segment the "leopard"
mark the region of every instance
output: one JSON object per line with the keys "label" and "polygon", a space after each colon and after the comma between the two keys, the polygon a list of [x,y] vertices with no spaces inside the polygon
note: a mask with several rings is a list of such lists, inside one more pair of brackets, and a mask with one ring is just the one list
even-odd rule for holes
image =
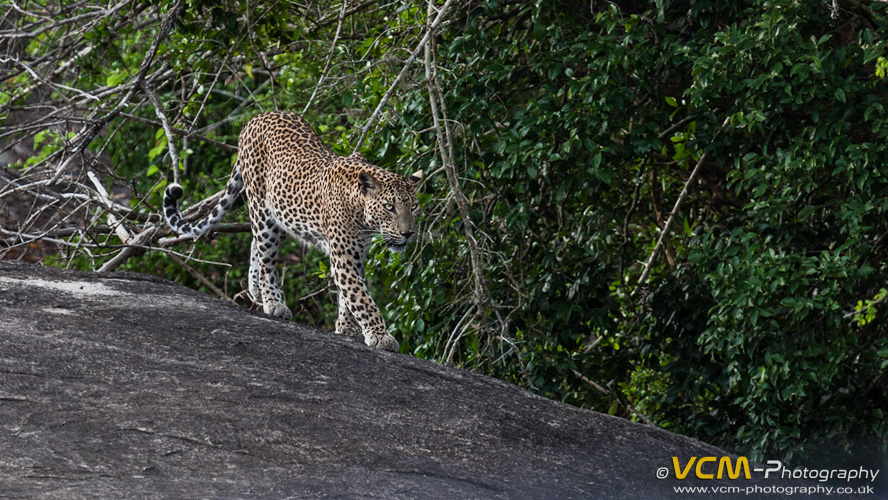
{"label": "leopard", "polygon": [[165,188],[163,198],[163,214],[168,225],[178,234],[200,238],[232,210],[239,195],[246,190],[251,236],[247,296],[268,315],[288,320],[292,318],[280,288],[276,270],[280,246],[286,238],[294,238],[319,249],[329,256],[329,270],[338,291],[338,314],[334,333],[363,340],[366,345],[390,351],[399,351],[399,343],[387,330],[379,308],[371,296],[365,277],[365,268],[371,243],[380,233],[386,248],[401,253],[416,236],[416,215],[419,207],[418,187],[423,179],[422,169],[405,177],[370,163],[359,151],[343,157],[332,151],[302,116],[290,111],[270,111],[254,116],[242,130],[238,139],[238,153],[222,196],[208,215],[196,222],[186,221],[179,208],[179,201],[184,195],[184,188],[174,181]]}

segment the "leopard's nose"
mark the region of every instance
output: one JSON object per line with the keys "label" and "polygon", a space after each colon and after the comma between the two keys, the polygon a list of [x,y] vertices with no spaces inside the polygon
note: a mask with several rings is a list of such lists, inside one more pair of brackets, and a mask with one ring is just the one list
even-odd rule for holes
{"label": "leopard's nose", "polygon": [[402,230],[401,234],[404,239],[408,239],[415,233],[414,231],[410,231],[404,232]]}

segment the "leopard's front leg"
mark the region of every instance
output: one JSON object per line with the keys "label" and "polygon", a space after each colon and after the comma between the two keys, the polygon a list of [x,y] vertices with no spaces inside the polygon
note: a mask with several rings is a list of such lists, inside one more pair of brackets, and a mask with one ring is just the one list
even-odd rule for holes
{"label": "leopard's front leg", "polygon": [[[386,350],[395,351],[399,350],[399,344],[386,330],[382,317],[366,286],[363,276],[361,263],[355,261],[355,246],[351,249],[341,248],[331,245],[330,253],[331,267],[335,281],[339,291],[340,311],[336,326],[338,333],[347,333],[355,320],[359,325],[366,344]],[[345,313],[350,313],[353,318],[349,318]],[[358,255],[363,257],[362,253],[358,250]]]}
{"label": "leopard's front leg", "polygon": [[344,294],[340,292],[338,295],[338,317],[336,323],[336,333],[342,335],[363,339],[362,328],[348,308],[347,302]]}

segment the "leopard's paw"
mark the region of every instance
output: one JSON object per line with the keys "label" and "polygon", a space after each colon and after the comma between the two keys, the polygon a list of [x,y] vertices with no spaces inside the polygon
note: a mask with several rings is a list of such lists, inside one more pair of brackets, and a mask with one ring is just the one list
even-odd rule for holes
{"label": "leopard's paw", "polygon": [[292,313],[286,305],[282,303],[265,303],[263,307],[264,313],[274,317],[278,317],[289,321],[292,317]]}
{"label": "leopard's paw", "polygon": [[364,336],[360,327],[357,323],[347,317],[343,317],[341,312],[340,316],[337,320],[335,327],[335,332],[336,334],[354,338],[358,340],[363,340]]}
{"label": "leopard's paw", "polygon": [[384,350],[396,352],[399,350],[399,343],[389,334],[387,333],[383,335],[373,335],[365,336],[365,343],[370,346],[373,346]]}
{"label": "leopard's paw", "polygon": [[262,302],[261,293],[257,285],[255,288],[251,283],[248,289],[244,291],[249,299],[255,304],[261,304]]}
{"label": "leopard's paw", "polygon": [[341,328],[343,329],[336,328],[338,329],[334,332],[338,335],[342,335],[347,337],[360,339],[364,337],[363,336],[360,331],[353,328]]}

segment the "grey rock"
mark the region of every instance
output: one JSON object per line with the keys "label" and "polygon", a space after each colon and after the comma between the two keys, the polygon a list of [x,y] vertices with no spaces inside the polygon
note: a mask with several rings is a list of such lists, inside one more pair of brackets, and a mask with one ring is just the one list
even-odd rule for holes
{"label": "grey rock", "polygon": [[[0,497],[55,499],[102,498],[442,498],[643,499],[705,497],[709,495],[674,494],[673,486],[766,486],[804,483],[751,480],[674,480],[671,457],[723,456],[728,453],[695,440],[621,419],[547,400],[505,382],[403,355],[379,351],[322,331],[272,319],[154,277],[127,273],[95,274],[0,262]],[[670,478],[657,480],[658,468],[668,468]],[[756,498],[739,493],[716,498]]]}

